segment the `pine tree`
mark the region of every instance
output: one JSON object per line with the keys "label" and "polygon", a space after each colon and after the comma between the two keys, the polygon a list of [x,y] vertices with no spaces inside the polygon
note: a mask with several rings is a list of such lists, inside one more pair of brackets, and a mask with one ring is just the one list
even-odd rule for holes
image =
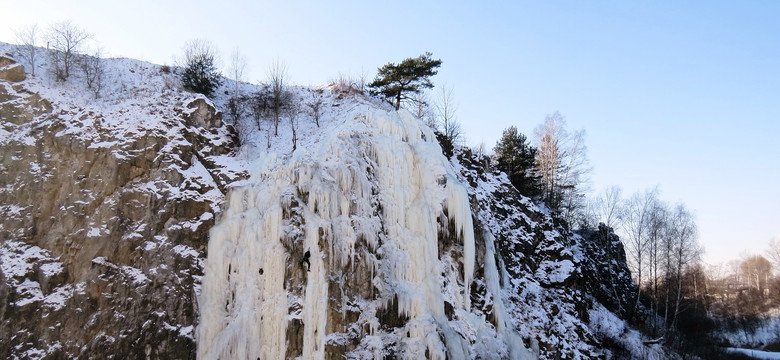
{"label": "pine tree", "polygon": [[222,75],[217,69],[215,63],[215,56],[210,44],[202,40],[195,40],[190,43],[185,50],[184,69],[181,78],[184,88],[209,96],[222,84]]}
{"label": "pine tree", "polygon": [[396,110],[400,109],[401,102],[408,99],[425,88],[430,88],[434,87],[429,78],[437,73],[437,69],[441,64],[441,60],[431,58],[432,54],[429,51],[416,58],[408,58],[404,60],[399,64],[389,63],[378,69],[378,74],[376,78],[372,83],[368,85],[371,89],[371,93],[375,95],[380,95],[393,104]]}
{"label": "pine tree", "polygon": [[511,126],[503,131],[503,135],[494,148],[494,156],[496,164],[496,168],[506,173],[509,177],[511,183],[521,194],[533,197],[541,194],[540,182],[534,167],[537,149],[528,144],[526,136],[519,132],[515,126]]}

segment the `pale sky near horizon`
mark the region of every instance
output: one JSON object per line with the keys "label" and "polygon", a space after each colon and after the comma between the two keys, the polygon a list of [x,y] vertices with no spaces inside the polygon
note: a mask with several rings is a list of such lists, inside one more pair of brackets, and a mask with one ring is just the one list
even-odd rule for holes
{"label": "pale sky near horizon", "polygon": [[585,129],[594,191],[619,184],[626,195],[659,185],[662,199],[672,204],[682,202],[695,213],[706,262],[721,262],[763,252],[770,240],[780,235],[780,102],[780,2],[770,1],[654,1],[650,2],[514,1],[501,2],[403,1],[154,1],[24,1],[5,2],[0,19],[0,42],[16,42],[12,30],[35,22],[44,29],[55,22],[68,20],[92,33],[108,56],[135,58],[159,64],[171,63],[188,40],[205,37],[217,47],[225,60],[236,47],[248,59],[247,81],[261,81],[274,58],[286,63],[292,82],[302,85],[321,85],[343,74],[357,77],[362,71],[372,79],[378,66],[430,51],[444,62],[433,82],[453,87],[458,117],[470,146],[483,142],[491,149],[505,128],[513,124],[528,137],[547,114],[559,111],[567,118],[570,130]]}

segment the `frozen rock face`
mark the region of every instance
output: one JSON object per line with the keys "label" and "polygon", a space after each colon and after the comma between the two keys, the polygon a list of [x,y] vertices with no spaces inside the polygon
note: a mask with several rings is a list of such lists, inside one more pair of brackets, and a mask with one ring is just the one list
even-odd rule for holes
{"label": "frozen rock face", "polygon": [[[198,315],[196,295],[210,227],[223,200],[222,187],[242,175],[218,165],[232,150],[231,137],[213,106],[207,100],[152,84],[133,87],[120,78],[116,80],[117,92],[94,104],[73,94],[35,81],[15,83],[0,79],[0,216],[0,358],[105,358],[129,356],[135,358],[193,358],[195,353],[194,332]],[[152,71],[130,63],[132,72]],[[124,62],[119,70],[129,73]],[[47,91],[49,95],[39,95],[36,91]]]}

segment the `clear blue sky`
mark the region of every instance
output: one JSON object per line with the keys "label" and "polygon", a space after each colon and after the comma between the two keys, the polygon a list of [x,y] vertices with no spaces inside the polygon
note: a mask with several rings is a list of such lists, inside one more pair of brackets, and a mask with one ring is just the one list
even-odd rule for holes
{"label": "clear blue sky", "polygon": [[572,129],[586,129],[594,190],[616,183],[628,193],[659,185],[664,199],[672,203],[683,202],[696,213],[707,261],[723,261],[763,251],[770,239],[780,236],[780,107],[780,1],[719,2],[715,1],[590,2],[578,1],[491,2],[351,1],[280,1],[276,3],[252,1],[130,1],[24,1],[7,2],[3,7],[0,41],[13,42],[11,29],[36,22],[43,28],[56,21],[69,20],[93,33],[109,56],[133,57],[156,63],[170,63],[188,40],[200,37],[212,40],[226,59],[237,46],[249,61],[248,81],[262,80],[271,61],[277,58],[287,64],[293,82],[304,85],[324,84],[342,73],[355,76],[365,70],[372,79],[378,66],[429,51],[444,62],[434,82],[452,85],[460,119],[469,144],[484,142],[492,148],[503,129],[513,124],[529,136],[546,114],[561,111]]}

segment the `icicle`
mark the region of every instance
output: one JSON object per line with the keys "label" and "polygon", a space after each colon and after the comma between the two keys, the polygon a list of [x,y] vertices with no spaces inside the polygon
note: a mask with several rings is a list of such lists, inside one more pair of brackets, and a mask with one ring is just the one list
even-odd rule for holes
{"label": "icicle", "polygon": [[504,340],[508,346],[510,358],[515,360],[528,359],[533,359],[534,355],[530,351],[524,347],[524,343],[521,336],[517,332],[511,324],[506,324],[511,320],[503,303],[498,266],[496,262],[494,237],[489,231],[485,231],[485,242],[486,247],[485,256],[485,278],[487,291],[494,296],[494,314],[496,318],[497,326],[496,331]]}
{"label": "icicle", "polygon": [[[198,327],[198,357],[202,359],[233,358],[276,358],[284,356],[286,349],[286,330],[287,300],[283,293],[284,271],[288,256],[279,242],[281,218],[282,211],[277,198],[275,206],[268,206],[262,214],[251,200],[262,202],[268,199],[260,196],[251,187],[231,192],[229,201],[230,207],[221,222],[212,229],[209,245],[209,254],[215,254],[207,259],[200,303],[202,325]],[[227,272],[230,267],[230,280],[226,282],[221,275]],[[258,268],[264,268],[263,274],[259,275]],[[255,221],[241,221],[251,218]]]}
{"label": "icicle", "polygon": [[475,259],[475,244],[473,224],[469,199],[466,191],[464,187],[453,179],[448,179],[447,184],[448,195],[447,204],[449,217],[454,221],[458,237],[462,237],[463,242],[464,282],[465,291],[464,300],[464,308],[470,311],[470,286],[473,278]]}

